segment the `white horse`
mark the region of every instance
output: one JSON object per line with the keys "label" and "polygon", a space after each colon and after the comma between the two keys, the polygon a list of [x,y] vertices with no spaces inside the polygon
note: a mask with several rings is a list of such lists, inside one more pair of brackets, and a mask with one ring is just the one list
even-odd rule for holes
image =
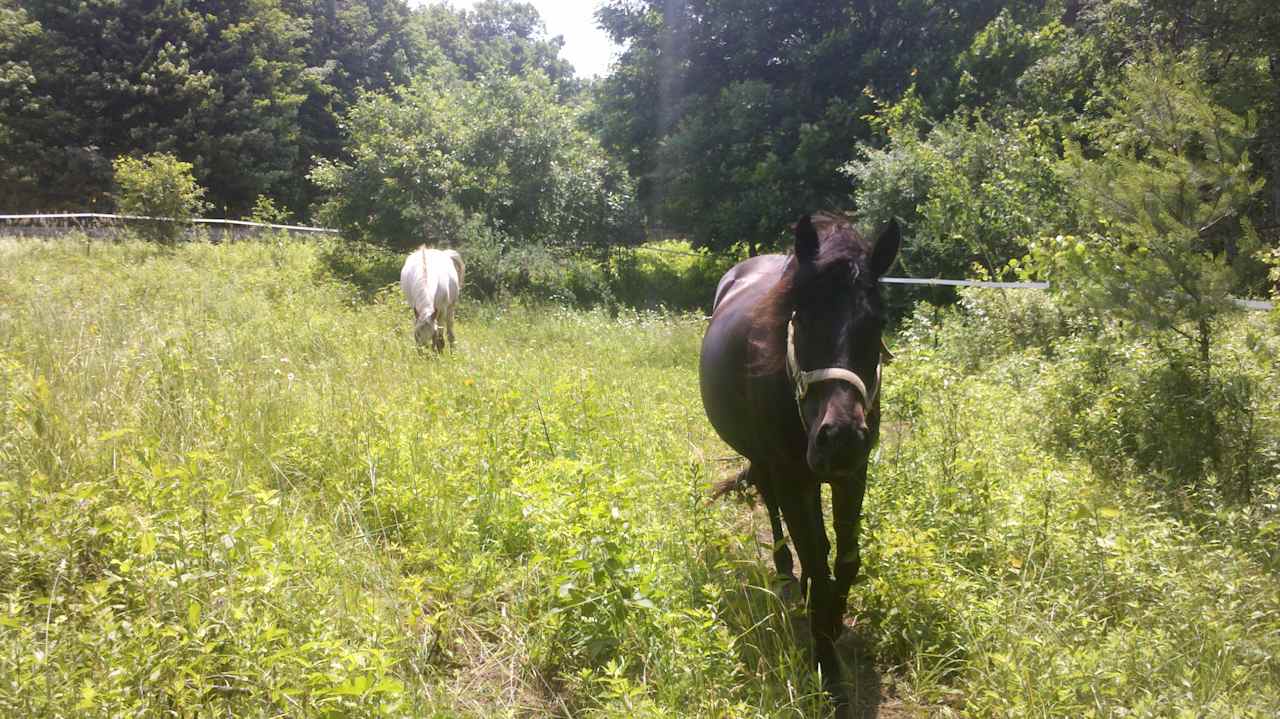
{"label": "white horse", "polygon": [[[421,246],[406,259],[400,274],[400,283],[406,299],[413,309],[415,318],[414,329],[415,340],[422,346],[430,339],[435,350],[440,351],[444,348],[446,331],[449,344],[454,345],[453,321],[464,273],[464,264],[458,252],[451,250],[438,250]],[[444,320],[444,329],[440,328],[441,313]]]}

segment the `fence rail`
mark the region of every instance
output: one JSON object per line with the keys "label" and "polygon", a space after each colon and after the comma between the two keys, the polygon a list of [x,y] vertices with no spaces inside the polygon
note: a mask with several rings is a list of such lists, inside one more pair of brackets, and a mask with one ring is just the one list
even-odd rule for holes
{"label": "fence rail", "polygon": [[20,236],[43,237],[57,236],[71,229],[79,230],[94,238],[110,237],[131,224],[162,223],[174,223],[188,226],[188,232],[202,228],[211,241],[232,241],[265,231],[281,231],[293,234],[338,234],[338,230],[319,227],[255,222],[240,220],[195,218],[184,220],[162,217],[100,213],[54,213],[50,214],[0,214],[0,229]]}

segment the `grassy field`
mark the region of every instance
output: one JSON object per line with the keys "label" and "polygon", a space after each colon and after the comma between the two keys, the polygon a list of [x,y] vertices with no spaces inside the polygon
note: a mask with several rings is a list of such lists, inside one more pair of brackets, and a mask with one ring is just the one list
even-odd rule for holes
{"label": "grassy field", "polygon": [[[735,502],[707,503],[706,489],[737,466],[702,417],[695,367],[702,322],[698,317],[489,304],[462,306],[456,351],[439,358],[416,352],[398,288],[367,298],[333,274],[316,247],[287,243],[155,246],[0,241],[0,716],[571,716],[810,717],[828,711],[806,657],[798,602],[771,582],[759,511]],[[1256,553],[1185,526],[1141,493],[1099,482],[1083,467],[1039,449],[1041,359],[1015,353],[972,374],[927,342],[904,342],[886,377],[887,434],[874,467],[864,530],[864,578],[851,597],[852,628],[843,643],[866,716],[1274,716],[1280,709],[1280,585]]]}

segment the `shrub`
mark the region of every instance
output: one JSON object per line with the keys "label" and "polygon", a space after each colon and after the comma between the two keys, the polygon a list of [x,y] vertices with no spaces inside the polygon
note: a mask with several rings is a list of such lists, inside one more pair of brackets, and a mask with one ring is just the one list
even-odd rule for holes
{"label": "shrub", "polygon": [[1168,498],[1170,507],[1184,514],[1210,512],[1225,506],[1256,507],[1280,485],[1280,402],[1264,389],[1279,381],[1272,357],[1280,356],[1280,345],[1266,315],[1233,313],[1222,324],[1216,361],[1206,382],[1194,346],[1140,332],[1128,323],[1110,321],[1047,292],[971,288],[960,291],[960,302],[943,308],[922,304],[903,324],[899,340],[969,374],[987,371],[991,367],[1029,362],[1038,368],[1035,378],[1013,375],[1011,380],[1039,393],[1042,442],[1062,455],[1084,459],[1098,475],[1120,485],[1140,476],[1140,484]]}
{"label": "shrub", "polygon": [[610,260],[610,273],[615,296],[621,303],[640,308],[701,309],[709,311],[718,281],[737,260],[737,256],[693,251],[689,243],[682,241],[659,241],[632,248],[615,250]]}
{"label": "shrub", "polygon": [[369,243],[339,239],[334,239],[322,245],[319,255],[324,274],[347,282],[355,286],[366,299],[370,299],[382,289],[398,283],[400,270],[404,259],[403,255]]}
{"label": "shrub", "polygon": [[911,315],[902,321],[900,335],[903,340],[938,348],[950,361],[971,371],[977,371],[1009,355],[1031,352],[1047,357],[1055,357],[1061,340],[1091,328],[1094,316],[1064,305],[1050,293],[1018,289],[964,288],[956,292],[960,300],[954,304],[938,305],[922,302],[916,305]]}
{"label": "shrub", "polygon": [[175,242],[183,228],[183,222],[208,208],[209,204],[203,200],[205,189],[199,186],[192,174],[192,164],[181,161],[169,154],[153,153],[139,158],[119,157],[113,163],[115,181],[120,189],[116,203],[123,213],[154,218],[170,218],[176,222],[154,221],[144,224],[142,232],[145,237],[169,244]]}
{"label": "shrub", "polygon": [[424,74],[392,94],[367,93],[347,113],[344,126],[350,139],[342,160],[320,159],[309,178],[327,194],[318,216],[348,236],[397,248],[452,241],[455,230],[478,215],[491,225],[531,243],[583,247],[630,241],[640,233],[630,177],[578,123],[579,108],[559,102],[554,84],[545,76],[491,77],[467,83],[443,74]]}
{"label": "shrub", "polygon": [[[485,297],[504,297],[516,295],[537,301],[547,301],[566,305],[584,307],[605,303],[612,298],[605,273],[599,265],[589,259],[541,245],[504,246],[494,239],[502,235],[496,232],[480,238],[462,248],[464,258],[467,262],[467,280],[475,293]],[[476,259],[473,273],[471,257]]]}
{"label": "shrub", "polygon": [[271,224],[288,224],[291,220],[289,210],[277,206],[270,196],[258,195],[249,216],[249,221]]}
{"label": "shrub", "polygon": [[1086,459],[1098,473],[1115,481],[1139,474],[1147,485],[1172,499],[1169,505],[1183,512],[1209,511],[1219,504],[1248,505],[1280,485],[1280,405],[1264,387],[1276,386],[1277,374],[1272,362],[1276,341],[1256,328],[1266,323],[1264,317],[1238,317],[1221,339],[1220,358],[1206,383],[1193,348],[1127,337],[1118,326],[1107,326],[1095,336],[1080,336],[1061,344],[1060,362],[1046,368],[1044,396],[1047,438],[1052,446]]}
{"label": "shrub", "polygon": [[[518,245],[507,235],[474,216],[458,223],[453,240],[436,246],[457,248],[465,261],[464,295],[469,298],[495,299],[516,297],[571,306],[586,307],[612,302],[612,297],[607,274],[599,264],[588,258],[538,244]],[[330,275],[352,282],[367,297],[371,297],[381,289],[397,283],[405,253],[362,241],[337,240],[327,245],[320,255]]]}

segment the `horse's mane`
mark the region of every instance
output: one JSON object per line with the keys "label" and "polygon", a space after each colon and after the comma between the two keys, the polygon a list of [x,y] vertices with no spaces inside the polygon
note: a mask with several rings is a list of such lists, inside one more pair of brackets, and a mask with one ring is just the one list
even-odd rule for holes
{"label": "horse's mane", "polygon": [[802,271],[799,263],[791,255],[780,279],[764,296],[753,312],[752,325],[749,333],[750,353],[749,369],[752,374],[760,376],[785,372],[787,327],[795,307],[794,296],[799,285],[836,264],[852,264],[854,268],[863,268],[871,248],[846,216],[833,212],[817,212],[810,217],[819,237],[819,253],[812,270]]}

